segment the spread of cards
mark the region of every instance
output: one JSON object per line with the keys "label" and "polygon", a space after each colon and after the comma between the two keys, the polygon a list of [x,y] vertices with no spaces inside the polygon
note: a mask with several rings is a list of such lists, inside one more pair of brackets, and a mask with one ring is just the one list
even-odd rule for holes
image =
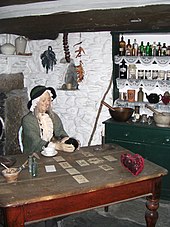
{"label": "spread of cards", "polygon": [[[104,171],[113,171],[113,162],[117,161],[117,160],[112,154],[106,155],[105,156],[104,152],[102,157],[94,157],[96,156],[92,153],[87,151],[79,151],[83,156],[83,158],[81,159],[74,159],[75,163],[77,163],[80,168],[78,169],[92,165],[96,165],[96,166]],[[62,156],[56,156],[52,158],[75,180],[80,184],[84,183],[88,183],[89,181],[86,177],[81,174],[79,170],[75,168]],[[46,172],[56,172],[56,170],[55,165],[46,165],[45,168]],[[107,164],[106,162],[107,160]]]}

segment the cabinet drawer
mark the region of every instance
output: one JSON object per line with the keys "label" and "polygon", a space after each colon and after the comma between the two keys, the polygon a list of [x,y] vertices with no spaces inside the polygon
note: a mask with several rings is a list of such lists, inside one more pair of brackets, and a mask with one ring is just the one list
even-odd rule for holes
{"label": "cabinet drawer", "polygon": [[146,135],[145,142],[149,144],[155,144],[167,146],[170,146],[170,131],[162,130],[157,128],[153,130],[146,129],[145,131]]}
{"label": "cabinet drawer", "polygon": [[110,139],[119,140],[127,141],[140,142],[144,142],[145,136],[143,130],[141,130],[137,131],[132,128],[124,126],[125,125],[119,125],[121,126],[115,125],[106,125],[105,131],[105,135],[107,139],[112,140]]}
{"label": "cabinet drawer", "polygon": [[153,127],[152,128],[144,125],[142,126],[137,125],[119,124],[106,124],[105,127],[105,137],[109,140],[113,140],[111,139],[125,141],[129,141],[137,143],[154,144],[156,144],[166,146],[170,146],[170,129],[167,128]]}

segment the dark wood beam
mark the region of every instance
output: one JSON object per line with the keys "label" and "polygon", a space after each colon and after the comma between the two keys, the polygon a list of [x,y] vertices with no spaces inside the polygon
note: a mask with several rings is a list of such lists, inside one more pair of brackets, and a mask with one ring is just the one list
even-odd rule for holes
{"label": "dark wood beam", "polygon": [[0,0],[0,7],[4,6],[17,5],[24,4],[33,3],[42,2],[53,1],[57,1],[55,0]]}
{"label": "dark wood beam", "polygon": [[25,17],[9,19],[4,19],[0,20],[0,34],[7,33],[19,35],[23,35],[31,39],[55,39],[59,33],[69,32],[67,33],[76,32],[113,31],[140,32],[165,32],[170,31],[170,4],[166,5],[155,5],[142,7],[126,8],[119,9],[99,10],[94,10],[81,12],[71,13],[60,13],[49,15],[39,16]]}

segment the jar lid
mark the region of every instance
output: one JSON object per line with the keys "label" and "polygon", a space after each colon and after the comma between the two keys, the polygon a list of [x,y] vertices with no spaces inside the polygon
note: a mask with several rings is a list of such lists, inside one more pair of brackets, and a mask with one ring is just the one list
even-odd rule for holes
{"label": "jar lid", "polygon": [[129,64],[129,68],[136,68],[136,65],[134,64]]}

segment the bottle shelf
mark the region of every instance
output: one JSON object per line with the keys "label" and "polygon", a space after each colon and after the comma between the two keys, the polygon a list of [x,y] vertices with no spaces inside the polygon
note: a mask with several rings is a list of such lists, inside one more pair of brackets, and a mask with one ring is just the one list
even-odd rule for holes
{"label": "bottle shelf", "polygon": [[162,91],[169,91],[170,89],[170,80],[154,80],[142,79],[144,80],[136,79],[121,79],[117,78],[116,80],[117,86],[118,89],[122,89],[128,87],[130,89],[139,89],[137,88],[142,87],[146,90],[150,91],[156,89],[154,88],[158,88]]}
{"label": "bottle shelf", "polygon": [[123,56],[115,55],[114,60],[115,60],[115,64],[120,64],[123,60],[128,64],[135,64],[140,63],[147,66],[150,65],[154,64],[158,64],[158,65],[163,67],[169,65],[170,63],[170,56]]}
{"label": "bottle shelf", "polygon": [[135,106],[140,106],[141,113],[146,114],[146,113],[150,115],[154,114],[153,113],[152,111],[147,108],[146,109],[146,104],[147,104],[153,108],[161,112],[161,111],[164,112],[170,112],[170,103],[166,105],[161,102],[154,104],[152,104],[148,102],[136,102],[138,101],[132,102],[128,102],[127,100],[123,100],[117,99],[116,101],[115,99],[114,106],[117,107],[126,107],[135,108]]}
{"label": "bottle shelf", "polygon": [[3,54],[0,54],[0,58],[31,58],[32,57],[32,53],[26,53],[24,54],[20,54],[16,55],[18,54],[9,55],[5,54],[7,55]]}

